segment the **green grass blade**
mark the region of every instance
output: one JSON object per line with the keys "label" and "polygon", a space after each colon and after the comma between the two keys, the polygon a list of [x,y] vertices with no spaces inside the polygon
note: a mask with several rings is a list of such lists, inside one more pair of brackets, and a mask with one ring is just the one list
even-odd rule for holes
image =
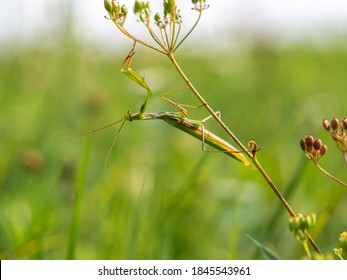
{"label": "green grass blade", "polygon": [[248,238],[254,242],[259,249],[263,254],[266,259],[271,260],[279,260],[281,259],[277,254],[267,247],[263,245],[258,241],[249,235],[247,235]]}
{"label": "green grass blade", "polygon": [[83,157],[80,164],[77,182],[76,187],[75,200],[74,205],[71,222],[68,244],[67,259],[71,260],[75,258],[75,251],[77,242],[79,227],[80,220],[83,195],[85,185],[85,181],[87,170],[89,156],[90,148],[90,137],[88,137],[84,146]]}

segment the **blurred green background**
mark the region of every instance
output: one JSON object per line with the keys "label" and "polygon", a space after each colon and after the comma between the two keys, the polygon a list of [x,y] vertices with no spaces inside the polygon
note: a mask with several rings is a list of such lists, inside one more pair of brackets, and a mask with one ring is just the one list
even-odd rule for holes
{"label": "blurred green background", "polygon": [[[0,52],[0,259],[263,259],[256,247],[246,235],[252,236],[286,259],[299,259],[304,253],[301,246],[287,230],[288,215],[262,178],[254,169],[245,167],[222,154],[202,152],[200,142],[160,121],[134,122],[125,124],[107,160],[107,155],[119,127],[109,128],[91,135],[72,140],[66,139],[120,119],[127,109],[137,112],[143,100],[144,91],[119,72],[119,67],[133,44],[114,29],[110,35],[124,41],[127,47],[110,52],[84,44],[72,35],[68,25],[56,38],[55,44],[47,45],[40,41],[21,47],[14,42],[2,45]],[[338,245],[338,235],[346,229],[347,194],[346,189],[326,177],[307,161],[299,146],[299,140],[310,133],[328,145],[330,151],[319,163],[340,179],[346,180],[346,165],[330,137],[321,126],[322,118],[346,117],[347,69],[347,49],[343,40],[321,46],[305,42],[282,46],[262,37],[256,37],[241,48],[197,51],[193,44],[179,49],[176,56],[183,69],[200,92],[214,109],[222,112],[222,118],[244,144],[253,139],[261,148],[257,155],[264,167],[297,213],[317,213],[318,223],[311,235],[323,251],[328,252]],[[166,58],[138,46],[132,67],[143,75],[155,91],[148,110],[152,112],[176,110],[158,97],[161,93],[185,86]],[[198,105],[188,91],[170,95],[174,101]],[[201,119],[207,116],[204,109],[190,110],[190,118]],[[210,130],[227,139],[221,129],[211,121],[205,125]],[[81,207],[81,212],[75,212],[76,205]]]}

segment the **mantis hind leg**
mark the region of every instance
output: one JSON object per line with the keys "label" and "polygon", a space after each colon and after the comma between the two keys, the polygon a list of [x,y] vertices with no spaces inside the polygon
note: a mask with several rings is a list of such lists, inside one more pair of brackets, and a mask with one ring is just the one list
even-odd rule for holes
{"label": "mantis hind leg", "polygon": [[163,100],[167,102],[173,106],[177,108],[182,112],[185,117],[188,117],[188,113],[186,108],[196,109],[202,107],[206,105],[206,104],[199,105],[197,106],[184,104],[182,103],[177,103],[166,97],[166,95],[167,95],[178,92],[183,92],[187,87],[188,86],[184,86],[184,87],[161,94],[160,96]]}

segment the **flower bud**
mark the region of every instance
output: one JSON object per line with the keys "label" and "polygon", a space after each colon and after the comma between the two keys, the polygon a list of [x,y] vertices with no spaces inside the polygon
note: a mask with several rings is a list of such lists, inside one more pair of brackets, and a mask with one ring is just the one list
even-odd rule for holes
{"label": "flower bud", "polygon": [[144,11],[145,11],[145,15],[148,17],[150,17],[150,12],[148,8],[145,8]]}
{"label": "flower bud", "polygon": [[334,131],[338,129],[339,121],[337,118],[333,118],[330,123],[331,125],[331,127]]}

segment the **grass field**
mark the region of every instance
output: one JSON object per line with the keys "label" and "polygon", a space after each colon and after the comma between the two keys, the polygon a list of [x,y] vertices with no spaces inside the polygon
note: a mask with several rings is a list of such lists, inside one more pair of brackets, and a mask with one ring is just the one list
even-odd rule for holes
{"label": "grass field", "polygon": [[[301,259],[304,254],[301,246],[288,231],[288,215],[260,175],[253,168],[245,167],[222,154],[202,152],[198,141],[160,121],[126,123],[106,163],[105,159],[118,128],[110,128],[95,134],[67,141],[65,139],[120,119],[127,108],[136,113],[142,103],[144,91],[119,72],[119,67],[129,50],[120,50],[116,53],[104,53],[66,40],[52,48],[43,47],[39,44],[25,48],[1,49],[0,58],[0,259],[263,259],[255,245],[246,235],[250,235],[278,253],[283,259]],[[255,43],[242,50],[196,54],[190,49],[180,49],[176,58],[200,92],[214,109],[222,112],[222,117],[229,127],[244,143],[254,139],[262,149],[256,154],[273,180],[288,199],[295,211],[302,213],[317,213],[318,221],[312,235],[322,250],[327,252],[338,246],[338,235],[346,229],[347,194],[346,189],[326,177],[307,161],[299,146],[299,140],[309,133],[321,138],[329,147],[328,155],[319,162],[340,179],[346,180],[346,166],[321,124],[322,118],[346,117],[347,69],[347,49],[337,45],[318,47],[304,44],[279,49],[270,44]],[[184,85],[167,59],[139,47],[132,66],[145,77],[154,90],[154,96],[147,111],[153,112],[176,110],[159,98],[160,93],[180,88]],[[197,105],[189,91],[170,95],[174,101]],[[205,109],[190,110],[190,118],[199,119],[206,117]],[[225,134],[211,121],[205,127],[226,139]]]}

